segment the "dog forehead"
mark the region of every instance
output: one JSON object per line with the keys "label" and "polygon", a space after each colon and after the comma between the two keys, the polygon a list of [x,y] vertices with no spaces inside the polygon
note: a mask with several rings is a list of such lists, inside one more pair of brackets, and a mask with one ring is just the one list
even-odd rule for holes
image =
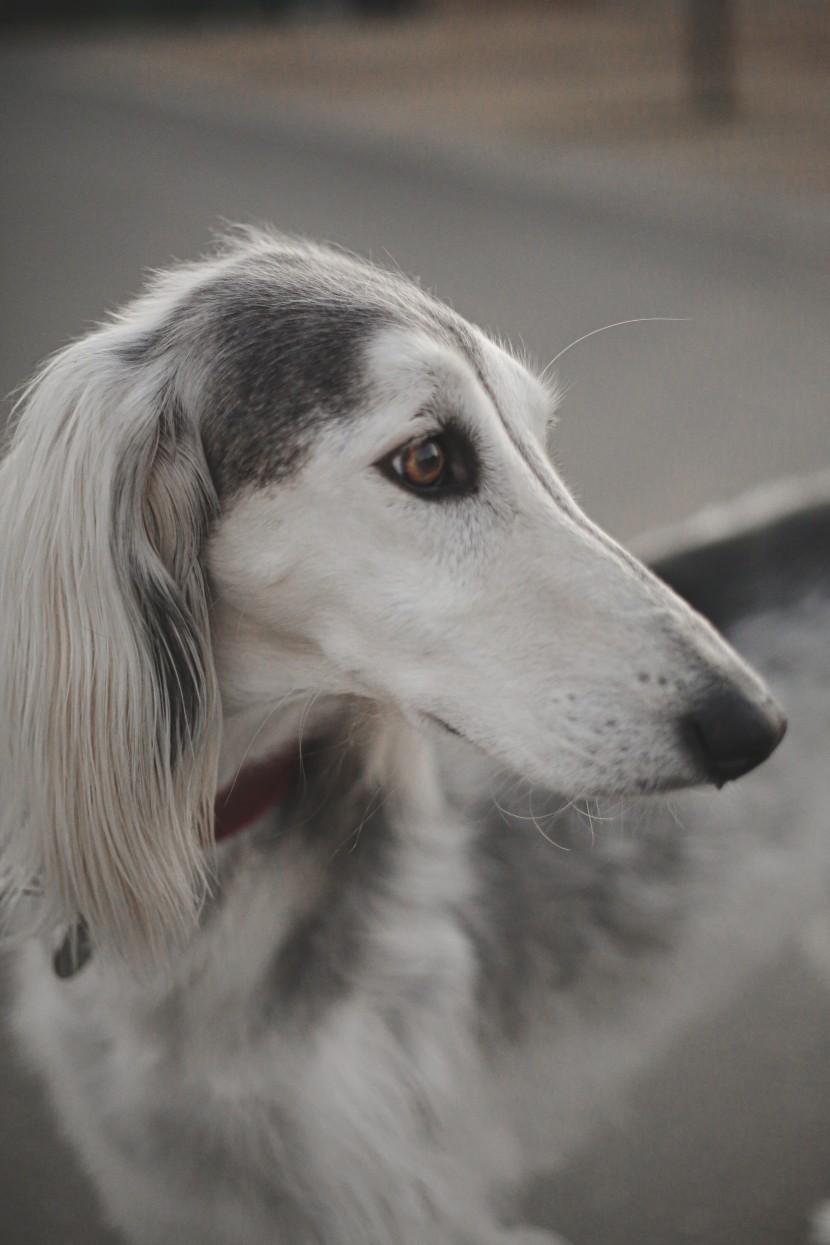
{"label": "dog forehead", "polygon": [[472,385],[485,393],[492,408],[502,423],[536,430],[544,429],[549,422],[557,401],[555,388],[541,381],[531,366],[516,355],[508,344],[494,341],[478,328],[456,317],[452,325],[441,324],[438,332],[434,325],[413,327],[394,324],[381,329],[367,346],[366,356],[375,399],[388,399],[394,408],[402,397],[406,406],[413,407],[421,400],[428,404],[442,389],[449,398]]}
{"label": "dog forehead", "polygon": [[365,351],[367,380],[371,388],[369,396],[374,405],[388,405],[396,411],[403,401],[405,407],[412,408],[431,400],[436,392],[451,390],[478,380],[480,371],[471,333],[466,334],[463,347],[455,336],[426,325],[411,326],[398,323],[382,327],[367,344]]}
{"label": "dog forehead", "polygon": [[369,345],[391,330],[419,334],[470,351],[472,332],[449,310],[406,279],[338,254],[300,253],[258,256],[218,277],[195,295],[191,313],[198,317],[204,351],[201,390],[201,429],[209,466],[221,501],[250,485],[263,486],[289,476],[303,464],[318,426],[355,417],[365,399],[372,379],[368,356]]}
{"label": "dog forehead", "polygon": [[541,380],[529,359],[518,357],[507,343],[494,341],[480,332],[478,345],[480,377],[502,418],[507,422],[544,428],[558,402],[556,387]]}

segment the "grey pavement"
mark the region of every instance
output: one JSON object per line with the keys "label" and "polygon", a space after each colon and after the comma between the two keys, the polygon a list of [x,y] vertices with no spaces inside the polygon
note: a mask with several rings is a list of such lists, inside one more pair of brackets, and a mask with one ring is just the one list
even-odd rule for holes
{"label": "grey pavement", "polygon": [[[522,343],[544,364],[574,340],[605,324],[642,317],[679,317],[683,322],[630,324],[593,337],[564,354],[559,368],[567,391],[555,449],[564,474],[594,516],[623,539],[765,480],[830,465],[828,219],[823,203],[755,191],[748,199],[709,183],[703,201],[652,174],[636,178],[619,154],[541,158],[528,149],[444,137],[439,143],[350,123],[308,100],[250,98],[229,86],[156,78],[153,90],[125,70],[117,74],[88,48],[8,44],[0,53],[0,227],[1,267],[0,392],[26,380],[39,359],[139,288],[145,269],[197,254],[223,220],[267,220],[289,231],[327,238],[417,275],[465,315]],[[827,1042],[830,1014],[826,993],[803,962],[769,964],[726,1015],[705,1018],[647,1079],[625,1116],[611,1121],[592,1149],[533,1195],[532,1207],[580,1245],[782,1245],[804,1241],[806,1208],[830,1189]],[[5,1245],[102,1245],[107,1240],[81,1176],[54,1133],[39,1093],[7,1045],[0,1053],[0,1241]]]}

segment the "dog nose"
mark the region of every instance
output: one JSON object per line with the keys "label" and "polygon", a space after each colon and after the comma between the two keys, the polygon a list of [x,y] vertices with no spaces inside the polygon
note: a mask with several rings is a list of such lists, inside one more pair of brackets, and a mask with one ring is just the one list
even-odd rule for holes
{"label": "dog nose", "polygon": [[787,724],[785,716],[773,701],[755,702],[736,689],[720,687],[689,716],[688,723],[694,742],[703,759],[709,777],[718,787],[747,773],[767,759],[783,738]]}

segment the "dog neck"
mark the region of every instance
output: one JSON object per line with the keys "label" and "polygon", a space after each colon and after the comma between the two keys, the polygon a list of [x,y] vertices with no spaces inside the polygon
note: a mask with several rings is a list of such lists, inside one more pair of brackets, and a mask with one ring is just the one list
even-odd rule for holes
{"label": "dog neck", "polygon": [[337,716],[338,708],[334,698],[323,698],[307,692],[288,693],[274,702],[260,702],[241,708],[224,708],[222,738],[217,788],[220,792],[231,786],[240,773],[269,762],[279,756],[300,756],[302,742],[328,733],[331,724]]}
{"label": "dog neck", "polygon": [[441,788],[433,737],[428,728],[412,724],[397,708],[350,696],[311,697],[305,694],[267,710],[260,707],[226,717],[216,801],[217,838],[224,839],[234,832],[224,830],[225,825],[241,827],[284,800],[295,787],[302,770],[303,745],[311,742],[340,754],[345,747],[362,755],[361,768],[367,781],[381,789],[394,790],[398,800],[423,812],[434,801],[441,802]]}
{"label": "dog neck", "polygon": [[436,793],[439,785],[432,731],[423,723],[413,722],[398,708],[355,693],[345,678],[341,687],[337,676],[317,651],[308,650],[288,637],[267,633],[253,620],[219,601],[214,610],[214,651],[222,699],[223,725],[217,791],[223,794],[241,775],[271,764],[276,767],[273,778],[277,788],[282,786],[281,772],[292,773],[292,763],[282,764],[289,757],[300,759],[303,743],[312,740],[339,750],[346,748],[361,752],[361,769],[367,780],[382,788],[394,789],[405,803],[423,805],[428,793]]}
{"label": "dog neck", "polygon": [[267,812],[280,804],[297,788],[302,772],[302,758],[299,748],[293,748],[268,760],[244,767],[233,782],[218,793],[214,805],[214,834],[216,842],[225,841],[250,826]]}

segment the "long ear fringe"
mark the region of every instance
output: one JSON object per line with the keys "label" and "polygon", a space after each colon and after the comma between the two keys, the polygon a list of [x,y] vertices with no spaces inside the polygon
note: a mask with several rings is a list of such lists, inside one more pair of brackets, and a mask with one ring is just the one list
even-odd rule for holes
{"label": "long ear fringe", "polygon": [[[205,847],[211,840],[220,732],[219,698],[210,644],[207,592],[200,555],[216,502],[196,431],[177,407],[160,374],[119,361],[101,334],[67,349],[48,364],[20,401],[17,427],[0,473],[0,884],[8,924],[41,927],[84,919],[94,944],[136,964],[162,964],[194,928],[207,887]],[[22,902],[33,885],[40,898]]]}

